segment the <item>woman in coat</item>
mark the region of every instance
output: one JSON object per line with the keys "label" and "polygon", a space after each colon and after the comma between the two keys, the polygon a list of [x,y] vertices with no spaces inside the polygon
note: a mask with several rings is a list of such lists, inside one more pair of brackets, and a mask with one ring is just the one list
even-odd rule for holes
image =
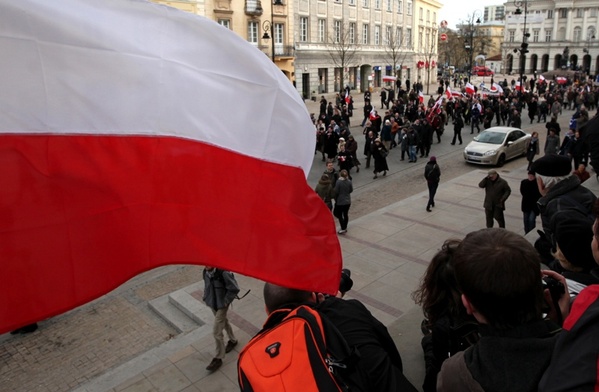
{"label": "woman in coat", "polygon": [[536,131],[532,133],[532,138],[527,141],[526,146],[526,157],[528,161],[528,165],[527,170],[529,170],[533,162],[535,155],[538,155],[540,150],[539,145],[539,138],[538,131],[537,133]]}
{"label": "woman in coat", "polygon": [[334,191],[335,199],[336,201],[334,209],[334,214],[338,219],[340,223],[340,229],[337,234],[344,234],[347,232],[348,220],[348,214],[351,204],[351,197],[350,195],[353,191],[353,186],[347,170],[341,170],[339,174],[339,178],[335,186]]}
{"label": "woman in coat", "polygon": [[374,179],[378,179],[378,173],[383,171],[383,176],[385,176],[387,170],[389,170],[386,158],[388,151],[385,147],[381,142],[380,138],[376,138],[373,145],[371,147],[371,151],[375,166],[374,171]]}

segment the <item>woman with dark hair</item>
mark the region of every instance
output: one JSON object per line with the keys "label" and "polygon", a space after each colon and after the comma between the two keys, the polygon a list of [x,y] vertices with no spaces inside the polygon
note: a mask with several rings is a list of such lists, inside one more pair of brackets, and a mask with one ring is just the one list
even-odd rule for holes
{"label": "woman with dark hair", "polygon": [[468,315],[461,303],[461,296],[458,290],[453,268],[452,259],[461,240],[450,239],[445,242],[440,250],[433,258],[427,269],[419,287],[412,295],[414,302],[422,307],[425,318],[421,325],[424,336],[421,343],[424,352],[426,373],[422,391],[427,392],[436,391],[436,381],[438,373],[444,360],[458,352],[463,351],[478,340],[478,326],[473,317]]}
{"label": "woman with dark hair", "polygon": [[371,146],[371,153],[374,160],[374,179],[378,178],[378,173],[383,171],[383,176],[387,175],[386,174],[387,170],[389,170],[386,158],[388,153],[388,151],[382,143],[380,138],[376,138]]}

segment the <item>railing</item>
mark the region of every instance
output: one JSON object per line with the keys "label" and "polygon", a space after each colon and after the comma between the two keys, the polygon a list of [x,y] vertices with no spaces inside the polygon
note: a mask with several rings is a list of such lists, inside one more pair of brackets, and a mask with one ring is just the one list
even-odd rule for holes
{"label": "railing", "polygon": [[259,0],[246,0],[245,3],[245,11],[246,15],[253,16],[261,16],[263,13],[263,9],[261,5],[261,1]]}

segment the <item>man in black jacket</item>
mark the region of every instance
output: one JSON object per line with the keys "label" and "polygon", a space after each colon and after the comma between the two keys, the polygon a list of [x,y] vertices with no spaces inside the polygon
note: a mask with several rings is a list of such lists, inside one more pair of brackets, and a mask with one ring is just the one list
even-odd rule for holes
{"label": "man in black jacket", "polygon": [[436,193],[440,180],[441,172],[435,156],[432,156],[427,164],[426,164],[424,172],[424,176],[427,181],[427,184],[429,192],[429,198],[426,209],[427,212],[431,212],[430,208],[435,206],[434,197]]}
{"label": "man in black jacket", "polygon": [[485,194],[484,205],[486,217],[486,228],[492,228],[495,220],[497,220],[500,228],[505,228],[505,221],[503,212],[505,209],[505,202],[511,193],[511,189],[506,181],[499,176],[496,170],[492,169],[488,171],[488,175],[479,183],[479,187],[485,189]]}

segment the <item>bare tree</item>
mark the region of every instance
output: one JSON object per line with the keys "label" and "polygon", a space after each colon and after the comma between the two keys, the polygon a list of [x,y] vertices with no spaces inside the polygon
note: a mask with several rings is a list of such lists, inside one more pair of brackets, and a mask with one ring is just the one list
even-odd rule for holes
{"label": "bare tree", "polygon": [[429,30],[423,38],[421,44],[419,41],[419,55],[424,59],[426,72],[426,83],[427,89],[426,94],[429,95],[429,88],[431,77],[431,70],[433,62],[433,59],[437,58],[437,30]]}
{"label": "bare tree", "polygon": [[412,49],[413,48],[409,47],[410,42],[409,38],[398,31],[394,34],[390,34],[386,37],[384,58],[387,64],[391,64],[394,71],[394,75],[400,80],[401,76],[401,71],[406,60]]}
{"label": "bare tree", "polygon": [[461,67],[468,62],[468,53],[465,48],[462,36],[456,32],[448,29],[445,33],[447,36],[447,41],[438,41],[439,61],[444,61],[448,66],[452,65],[457,67]]}
{"label": "bare tree", "polygon": [[340,69],[340,87],[343,88],[345,78],[346,68],[356,66],[355,61],[355,56],[357,51],[355,23],[346,22],[342,24],[341,23],[335,24],[332,33],[328,36],[327,43],[327,50],[335,66]]}

